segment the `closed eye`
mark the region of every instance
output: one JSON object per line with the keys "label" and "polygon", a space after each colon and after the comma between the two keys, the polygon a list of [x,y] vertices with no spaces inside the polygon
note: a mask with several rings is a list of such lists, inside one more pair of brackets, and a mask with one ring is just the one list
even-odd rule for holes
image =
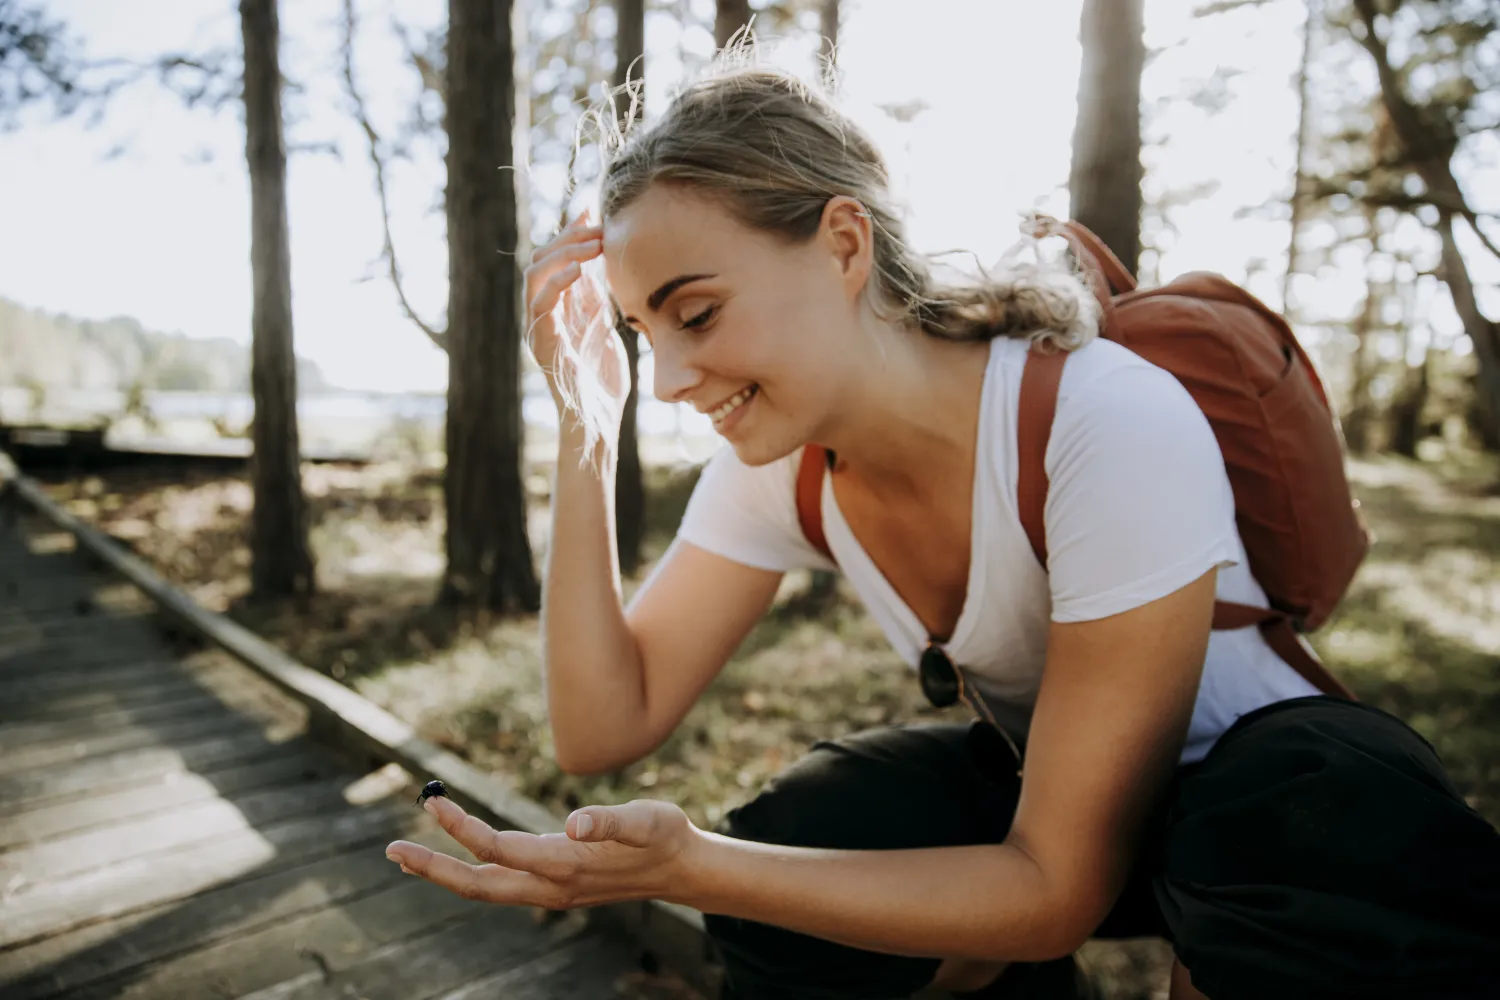
{"label": "closed eye", "polygon": [[710,306],[698,314],[682,322],[682,327],[689,329],[696,329],[700,328],[708,322],[717,312],[717,306]]}

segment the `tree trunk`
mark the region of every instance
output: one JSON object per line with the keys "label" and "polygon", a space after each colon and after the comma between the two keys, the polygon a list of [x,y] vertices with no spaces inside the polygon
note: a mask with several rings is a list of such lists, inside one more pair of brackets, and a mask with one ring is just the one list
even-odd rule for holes
{"label": "tree trunk", "polygon": [[839,35],[840,0],[823,0],[819,9],[820,19],[820,54],[826,65],[831,68],[836,66],[837,47]]}
{"label": "tree trunk", "polygon": [[734,33],[750,21],[752,12],[748,0],[716,0],[715,31],[716,49],[723,49],[729,42]]}
{"label": "tree trunk", "polygon": [[1477,373],[1472,379],[1470,403],[1464,414],[1465,422],[1481,449],[1494,453],[1500,453],[1500,413],[1492,413],[1489,408]]}
{"label": "tree trunk", "polygon": [[[622,412],[617,461],[615,508],[617,550],[621,572],[628,575],[637,572],[641,563],[646,501],[638,438],[637,419],[639,397],[638,374],[639,349],[638,334],[621,320],[616,323],[616,331],[623,343],[628,365],[629,391]],[[644,108],[644,0],[616,0],[617,18],[615,88],[633,81],[640,89],[636,101],[620,101],[617,106],[623,120],[635,105],[638,115]],[[631,123],[621,120],[622,128]]]}
{"label": "tree trunk", "polygon": [[[837,597],[838,575],[832,571],[816,570],[811,573],[809,585],[799,604],[804,613],[820,616],[827,611]],[[836,67],[840,7],[839,0],[823,0],[820,9],[820,56],[829,69]]]}
{"label": "tree trunk", "polygon": [[297,416],[297,386],[291,303],[290,260],[286,198],[286,162],[281,104],[281,74],[279,68],[279,28],[276,0],[242,0],[240,6],[244,54],[243,96],[246,120],[246,154],[251,190],[252,338],[253,448],[251,474],[253,497],[250,530],[252,600],[312,593],[315,584],[300,471],[300,446]]}
{"label": "tree trunk", "polygon": [[1500,325],[1484,316],[1479,309],[1468,271],[1453,235],[1453,215],[1462,214],[1477,230],[1477,222],[1453,173],[1451,160],[1458,146],[1455,134],[1441,132],[1425,119],[1405,93],[1399,72],[1391,64],[1386,43],[1375,30],[1379,19],[1376,0],[1352,0],[1364,31],[1355,37],[1375,62],[1383,104],[1412,166],[1427,188],[1426,199],[1440,210],[1437,229],[1443,243],[1443,273],[1462,323],[1474,347],[1479,369],[1476,383],[1482,440],[1500,442]]}
{"label": "tree trunk", "polygon": [[1290,204],[1289,239],[1286,271],[1282,287],[1282,312],[1289,316],[1292,308],[1291,297],[1291,284],[1299,263],[1298,240],[1304,212],[1307,156],[1310,142],[1309,129],[1311,118],[1308,105],[1311,99],[1309,69],[1312,60],[1315,32],[1321,27],[1322,7],[1320,0],[1307,0],[1302,53],[1296,80],[1298,107],[1293,190]]}
{"label": "tree trunk", "polygon": [[448,135],[446,207],[450,258],[448,347],[449,363],[445,479],[447,568],[439,601],[466,609],[498,612],[538,610],[540,595],[527,528],[527,510],[522,476],[523,438],[520,376],[522,315],[520,265],[515,253],[521,242],[512,164],[516,103],[512,0],[450,0],[446,118]]}
{"label": "tree trunk", "polygon": [[1361,312],[1354,322],[1352,331],[1357,341],[1352,359],[1350,405],[1342,426],[1347,448],[1352,454],[1367,454],[1371,448],[1370,433],[1374,419],[1371,391],[1376,365],[1373,346],[1373,330],[1379,309],[1381,295],[1373,278],[1371,264],[1378,250],[1379,236],[1377,210],[1367,204],[1364,209],[1371,252],[1367,258],[1366,291]]}
{"label": "tree trunk", "polygon": [[1442,273],[1457,312],[1474,349],[1478,366],[1475,388],[1479,398],[1476,413],[1481,428],[1480,439],[1487,444],[1500,440],[1500,325],[1490,320],[1481,313],[1468,271],[1455,239],[1452,214],[1444,212],[1440,216],[1437,228],[1442,241]]}
{"label": "tree trunk", "polygon": [[1095,232],[1134,275],[1138,271],[1142,203],[1141,124],[1140,107],[1141,77],[1145,59],[1142,0],[1085,0],[1081,22],[1082,59],[1070,179],[1070,216]]}
{"label": "tree trunk", "polygon": [[1423,347],[1421,362],[1414,366],[1410,362],[1415,346],[1414,332],[1418,323],[1414,314],[1416,301],[1416,280],[1402,280],[1399,276],[1401,267],[1415,268],[1415,262],[1409,254],[1400,256],[1392,290],[1399,288],[1398,296],[1401,308],[1400,319],[1402,334],[1401,358],[1403,363],[1401,379],[1391,403],[1387,426],[1387,444],[1392,451],[1408,458],[1417,458],[1417,446],[1429,432],[1429,426],[1423,419],[1430,394],[1430,374],[1432,351],[1430,347]]}
{"label": "tree trunk", "polygon": [[1431,352],[1427,352],[1421,364],[1408,367],[1391,409],[1390,422],[1390,449],[1398,454],[1413,459],[1417,457],[1417,446],[1425,435],[1422,418],[1430,392],[1430,377],[1429,373]]}

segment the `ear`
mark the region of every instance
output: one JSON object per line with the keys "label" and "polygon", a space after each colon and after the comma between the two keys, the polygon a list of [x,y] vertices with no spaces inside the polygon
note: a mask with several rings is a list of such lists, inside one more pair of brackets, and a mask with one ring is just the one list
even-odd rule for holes
{"label": "ear", "polygon": [[820,229],[823,238],[832,255],[833,261],[852,297],[862,292],[874,267],[874,243],[872,218],[864,205],[854,198],[838,195],[830,199],[824,208]]}

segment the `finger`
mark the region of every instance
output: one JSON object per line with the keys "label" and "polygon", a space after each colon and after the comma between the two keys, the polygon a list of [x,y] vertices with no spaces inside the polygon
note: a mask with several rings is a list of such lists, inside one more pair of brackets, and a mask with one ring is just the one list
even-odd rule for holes
{"label": "finger", "polygon": [[424,802],[424,808],[435,817],[441,827],[456,841],[482,861],[505,864],[497,840],[499,833],[483,821],[469,814],[449,797],[433,797]]}
{"label": "finger", "polygon": [[601,226],[583,224],[586,219],[586,215],[572,223],[553,238],[535,249],[532,255],[533,263],[561,246],[590,239],[601,239],[603,231]]}
{"label": "finger", "polygon": [[532,317],[540,317],[550,314],[556,306],[563,291],[576,280],[581,272],[581,265],[576,261],[568,263],[545,281],[530,302],[529,307]]}
{"label": "finger", "polygon": [[387,857],[398,864],[402,870],[448,890],[465,899],[501,904],[543,906],[556,906],[561,900],[558,888],[546,880],[534,875],[492,864],[472,865],[453,857],[407,841],[396,841],[387,847]]}
{"label": "finger", "polygon": [[536,288],[572,263],[582,263],[597,257],[602,253],[602,242],[598,240],[590,240],[577,243],[572,243],[555,250],[533,263],[525,274],[525,283],[528,288]]}
{"label": "finger", "polygon": [[613,841],[637,847],[649,847],[657,838],[657,819],[659,812],[657,804],[649,800],[637,800],[617,806],[594,806],[577,810],[569,816],[565,830],[574,840],[590,842]]}
{"label": "finger", "polygon": [[599,255],[602,251],[602,238],[596,236],[589,239],[567,243],[551,249],[546,253],[535,257],[530,270],[534,277],[542,277],[571,260],[587,260]]}
{"label": "finger", "polygon": [[577,876],[585,859],[585,852],[594,850],[583,847],[564,834],[549,834],[537,835],[516,831],[505,831],[498,834],[496,839],[499,852],[496,862],[508,868],[537,875],[551,882],[565,882]]}

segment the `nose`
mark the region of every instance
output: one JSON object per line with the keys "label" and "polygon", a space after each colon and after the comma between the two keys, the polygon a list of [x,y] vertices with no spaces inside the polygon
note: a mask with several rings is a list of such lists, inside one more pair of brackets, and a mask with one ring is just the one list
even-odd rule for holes
{"label": "nose", "polygon": [[[677,403],[685,400],[701,381],[701,373],[687,363],[682,351],[664,343],[660,343],[652,350],[653,374],[653,392],[660,401],[668,403]],[[670,338],[660,338],[664,341]]]}

